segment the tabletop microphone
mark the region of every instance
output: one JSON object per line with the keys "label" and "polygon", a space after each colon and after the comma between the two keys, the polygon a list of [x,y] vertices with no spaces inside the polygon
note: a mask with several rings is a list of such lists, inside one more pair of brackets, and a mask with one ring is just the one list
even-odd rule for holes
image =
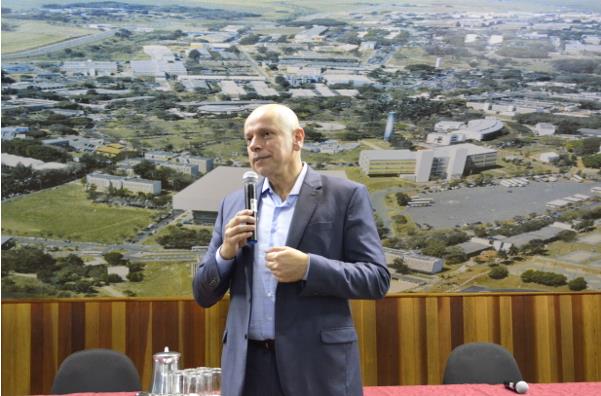
{"label": "tabletop microphone", "polygon": [[[258,175],[252,171],[248,171],[244,173],[242,180],[243,180],[245,203],[245,209],[251,210],[256,218],[257,210],[256,186],[258,179]],[[253,229],[252,234],[248,240],[249,243],[253,244],[257,242],[256,233]]]}
{"label": "tabletop microphone", "polygon": [[522,380],[520,380],[516,382],[510,381],[505,381],[504,384],[506,388],[511,390],[519,394],[523,394],[527,393],[529,388],[527,383]]}

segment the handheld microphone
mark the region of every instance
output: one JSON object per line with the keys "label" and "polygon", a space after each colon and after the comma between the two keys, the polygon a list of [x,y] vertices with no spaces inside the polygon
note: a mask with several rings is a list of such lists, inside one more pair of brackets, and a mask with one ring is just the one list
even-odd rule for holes
{"label": "handheld microphone", "polygon": [[505,381],[504,384],[506,388],[511,390],[519,394],[523,394],[527,393],[529,388],[528,384],[524,381],[520,380],[516,382],[510,381]]}
{"label": "handheld microphone", "polygon": [[[258,179],[258,175],[252,171],[248,171],[244,173],[242,180],[243,180],[245,203],[245,209],[252,210],[254,216],[256,217],[257,209],[256,184]],[[253,244],[257,242],[256,236],[256,232],[252,230],[252,234],[248,241],[249,243]]]}

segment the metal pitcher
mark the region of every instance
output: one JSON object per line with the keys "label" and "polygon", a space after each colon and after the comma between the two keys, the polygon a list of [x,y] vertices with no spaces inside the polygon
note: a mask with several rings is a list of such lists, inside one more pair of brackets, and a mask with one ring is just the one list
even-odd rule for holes
{"label": "metal pitcher", "polygon": [[179,392],[179,389],[172,389],[174,385],[169,382],[169,374],[174,371],[179,370],[180,352],[170,351],[168,347],[165,347],[164,351],[153,355],[153,362],[154,366],[151,393],[161,395],[173,393],[175,391]]}

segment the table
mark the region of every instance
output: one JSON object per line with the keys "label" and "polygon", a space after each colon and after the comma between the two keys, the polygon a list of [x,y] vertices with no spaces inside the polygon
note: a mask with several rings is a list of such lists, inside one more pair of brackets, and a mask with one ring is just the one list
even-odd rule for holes
{"label": "table", "polygon": [[[364,390],[364,396],[506,396],[517,395],[517,393],[507,389],[502,385],[474,384],[461,384],[459,385],[430,385],[408,386],[392,386],[366,387]],[[575,382],[571,383],[529,384],[529,389],[526,396],[597,396],[601,395],[601,382]]]}
{"label": "table", "polygon": [[[364,396],[508,396],[517,395],[517,393],[507,389],[502,385],[474,384],[463,384],[459,385],[428,385],[406,386],[390,386],[364,387]],[[601,382],[574,382],[570,383],[529,384],[529,390],[526,396],[597,396],[601,395]],[[114,392],[112,393],[75,393],[66,396],[136,396],[136,392]]]}

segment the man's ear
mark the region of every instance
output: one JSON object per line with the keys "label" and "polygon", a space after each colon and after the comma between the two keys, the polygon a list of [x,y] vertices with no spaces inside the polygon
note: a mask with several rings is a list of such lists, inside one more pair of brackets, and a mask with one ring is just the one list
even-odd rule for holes
{"label": "man's ear", "polygon": [[303,146],[304,141],[305,133],[303,128],[299,127],[293,132],[293,148],[300,151]]}

